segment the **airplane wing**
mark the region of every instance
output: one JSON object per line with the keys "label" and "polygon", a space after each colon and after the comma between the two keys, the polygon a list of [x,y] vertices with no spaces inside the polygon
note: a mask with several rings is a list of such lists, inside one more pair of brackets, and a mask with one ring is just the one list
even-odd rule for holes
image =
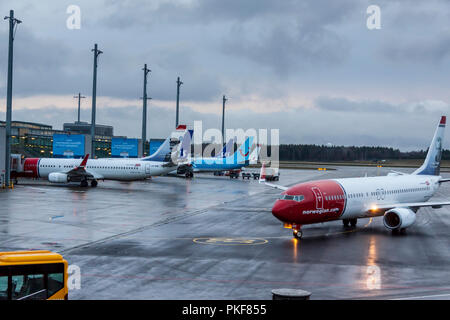
{"label": "airplane wing", "polygon": [[[66,172],[67,176],[76,181],[83,177],[84,177],[88,179],[103,179],[103,176],[100,175],[93,172],[90,172],[86,170],[86,165],[90,154],[86,154],[79,166],[76,167]],[[76,178],[78,179],[73,179]]]}
{"label": "airplane wing", "polygon": [[423,207],[428,207],[441,208],[439,207],[450,205],[450,201],[444,201],[440,202],[438,201],[435,201],[431,202],[417,202],[403,203],[383,204],[377,205],[366,210],[370,213],[373,213],[381,211],[382,212],[387,211],[391,209],[398,208],[410,208],[417,209]]}
{"label": "airplane wing", "polygon": [[99,180],[103,180],[104,178],[104,176],[93,171],[86,171],[86,173],[91,175],[94,179]]}
{"label": "airplane wing", "polygon": [[264,184],[270,187],[278,189],[285,191],[289,188],[284,186],[283,186],[270,183],[268,183],[264,181]]}
{"label": "airplane wing", "polygon": [[266,182],[265,178],[266,176],[265,169],[265,165],[266,164],[262,163],[260,174],[259,183],[263,183],[268,186],[274,188],[279,189],[285,191],[289,188],[284,186],[283,186]]}

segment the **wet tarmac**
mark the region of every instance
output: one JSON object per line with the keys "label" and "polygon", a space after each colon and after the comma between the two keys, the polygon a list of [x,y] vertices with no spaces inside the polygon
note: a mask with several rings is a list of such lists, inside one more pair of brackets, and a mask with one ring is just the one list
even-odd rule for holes
{"label": "wet tarmac", "polygon": [[[285,229],[272,215],[270,209],[280,192],[251,180],[233,179],[198,173],[193,180],[171,177],[158,177],[151,180],[128,183],[108,181],[99,183],[98,188],[86,188],[51,185],[44,181],[25,181],[13,190],[0,190],[0,251],[32,249],[48,249],[62,253],[70,264],[79,266],[81,270],[81,288],[69,291],[69,299],[271,299],[271,290],[277,288],[298,288],[312,292],[311,299],[450,299],[450,208],[432,209],[419,209],[416,223],[404,234],[394,235],[383,226],[381,218],[359,220],[356,229],[344,229],[341,221],[303,227],[304,237],[301,241],[292,239],[291,230]],[[313,179],[387,174],[388,168],[334,167],[338,170],[281,170],[280,184],[287,185]],[[450,183],[442,185],[435,199],[450,199]],[[412,169],[397,170],[407,172]]]}

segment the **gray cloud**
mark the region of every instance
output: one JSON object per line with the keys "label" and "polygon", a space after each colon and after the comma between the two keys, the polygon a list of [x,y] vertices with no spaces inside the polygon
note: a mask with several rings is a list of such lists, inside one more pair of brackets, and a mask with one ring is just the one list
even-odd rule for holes
{"label": "gray cloud", "polygon": [[382,113],[400,112],[402,107],[381,101],[351,101],[347,99],[343,98],[337,98],[325,97],[321,96],[323,97],[318,97],[315,101],[315,106],[320,109],[325,111],[348,112],[370,112],[375,113],[384,112]]}
{"label": "gray cloud", "polygon": [[[421,113],[410,111],[392,113],[384,112],[375,118],[372,112],[358,111],[357,102],[350,103],[350,107],[346,108],[344,99],[337,99],[336,103],[340,104],[342,109],[297,108],[278,112],[262,113],[256,113],[250,110],[227,111],[225,122],[226,128],[235,129],[240,128],[247,129],[251,128],[260,129],[279,129],[280,143],[322,144],[326,144],[330,142],[335,145],[354,145],[389,146],[405,150],[424,149],[428,147],[435,128],[442,113],[438,110],[432,111],[425,103],[421,106],[427,109],[427,113]],[[120,107],[103,107],[97,109],[97,123],[113,125],[115,135],[120,135],[132,137],[139,137],[141,133],[141,116],[142,112],[140,107],[124,105]],[[38,110],[22,109],[13,111],[13,120],[19,120],[51,124],[55,129],[62,129],[62,122],[73,122],[76,118],[76,109],[70,110],[50,106]],[[170,134],[175,125],[175,110],[151,104],[148,110],[148,121],[147,136],[153,138],[163,138]],[[203,121],[203,130],[210,128],[221,129],[221,115],[196,111],[182,103],[180,111],[180,122],[193,126],[194,121]],[[81,121],[90,121],[90,108],[82,108]],[[401,110],[404,106],[394,105],[395,110]],[[373,101],[373,105],[383,105],[383,103]],[[445,147],[450,146],[450,141],[445,141]],[[4,117],[4,113],[0,111],[0,117]]]}
{"label": "gray cloud", "polygon": [[[186,1],[128,1],[110,0],[96,1],[78,0],[82,13],[82,30],[65,29],[66,7],[73,1],[23,0],[14,2],[16,15],[24,21],[17,31],[15,57],[14,96],[56,95],[91,94],[92,78],[92,47],[96,41],[104,52],[99,61],[98,92],[100,96],[131,100],[142,96],[142,67],[146,62],[152,70],[149,80],[149,95],[154,98],[149,111],[149,133],[158,137],[165,136],[174,123],[173,111],[157,105],[155,100],[167,101],[166,105],[175,105],[176,77],[181,76],[184,83],[181,93],[183,120],[190,121],[201,119],[209,125],[219,127],[220,117],[206,110],[195,112],[199,105],[215,101],[219,107],[222,93],[231,99],[226,121],[228,127],[282,128],[281,135],[282,142],[353,144],[391,144],[396,147],[407,148],[417,146],[426,147],[437,117],[448,109],[450,73],[444,71],[450,68],[447,25],[450,14],[450,4],[445,0],[416,1],[378,0],[382,13],[382,30],[367,31],[365,10],[371,1],[344,0],[340,1],[210,0]],[[99,123],[114,124],[117,134],[135,136],[140,134],[140,109],[125,104],[119,108],[99,108]],[[76,117],[75,110],[61,110],[54,102],[54,106],[31,111],[14,110],[13,118],[33,121],[50,122],[57,126]],[[4,110],[6,68],[7,22],[0,26],[0,110]],[[12,4],[2,2],[0,10],[6,15]],[[253,106],[252,111],[245,109],[245,100]],[[234,100],[239,103],[238,110],[232,110]],[[267,113],[271,101],[275,108]]]}

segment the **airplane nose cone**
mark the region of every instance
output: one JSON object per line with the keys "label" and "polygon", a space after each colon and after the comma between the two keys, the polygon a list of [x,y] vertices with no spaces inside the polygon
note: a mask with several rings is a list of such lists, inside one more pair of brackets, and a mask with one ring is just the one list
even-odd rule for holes
{"label": "airplane nose cone", "polygon": [[290,205],[285,201],[277,200],[274,205],[272,209],[272,214],[278,219],[283,222],[291,222],[290,217]]}

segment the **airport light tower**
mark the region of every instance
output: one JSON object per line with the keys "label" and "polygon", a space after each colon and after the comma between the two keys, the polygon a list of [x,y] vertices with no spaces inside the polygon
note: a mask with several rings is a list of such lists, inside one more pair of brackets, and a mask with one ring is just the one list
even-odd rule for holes
{"label": "airport light tower", "polygon": [[222,119],[222,144],[225,143],[224,129],[224,125],[225,109],[225,105],[227,100],[228,100],[224,94],[223,96],[223,102]]}
{"label": "airport light tower", "polygon": [[177,92],[176,109],[176,128],[178,127],[179,123],[179,102],[180,92],[180,88],[183,83],[184,82],[180,81],[180,77],[178,77],[177,80]]}
{"label": "airport light tower", "polygon": [[80,93],[76,96],[73,97],[78,99],[78,124],[80,121],[80,110],[81,100],[82,98],[86,98],[86,97],[81,95],[81,93]]}
{"label": "airport light tower", "polygon": [[147,68],[147,64],[145,64],[143,69],[144,73],[144,78],[143,95],[142,100],[143,98],[143,106],[142,127],[142,152],[145,156],[146,133],[147,123],[147,100],[150,100],[151,98],[147,96],[147,76],[151,71],[151,70]]}
{"label": "airport light tower", "polygon": [[12,88],[13,66],[13,43],[16,30],[18,25],[22,22],[14,17],[14,10],[10,10],[10,16],[6,16],[3,20],[9,20],[9,38],[8,61],[7,88],[6,118],[6,138],[5,145],[6,143],[5,158],[5,185],[8,186],[10,185],[10,180],[11,162],[10,158],[11,148],[11,129],[12,107]]}
{"label": "airport light tower", "polygon": [[98,49],[98,45],[96,44],[95,43],[94,49],[90,50],[94,52],[94,57],[93,76],[93,80],[92,101],[92,109],[91,130],[91,158],[95,158],[95,132],[96,110],[96,98],[97,76],[97,64],[98,56],[103,53],[103,52]]}

